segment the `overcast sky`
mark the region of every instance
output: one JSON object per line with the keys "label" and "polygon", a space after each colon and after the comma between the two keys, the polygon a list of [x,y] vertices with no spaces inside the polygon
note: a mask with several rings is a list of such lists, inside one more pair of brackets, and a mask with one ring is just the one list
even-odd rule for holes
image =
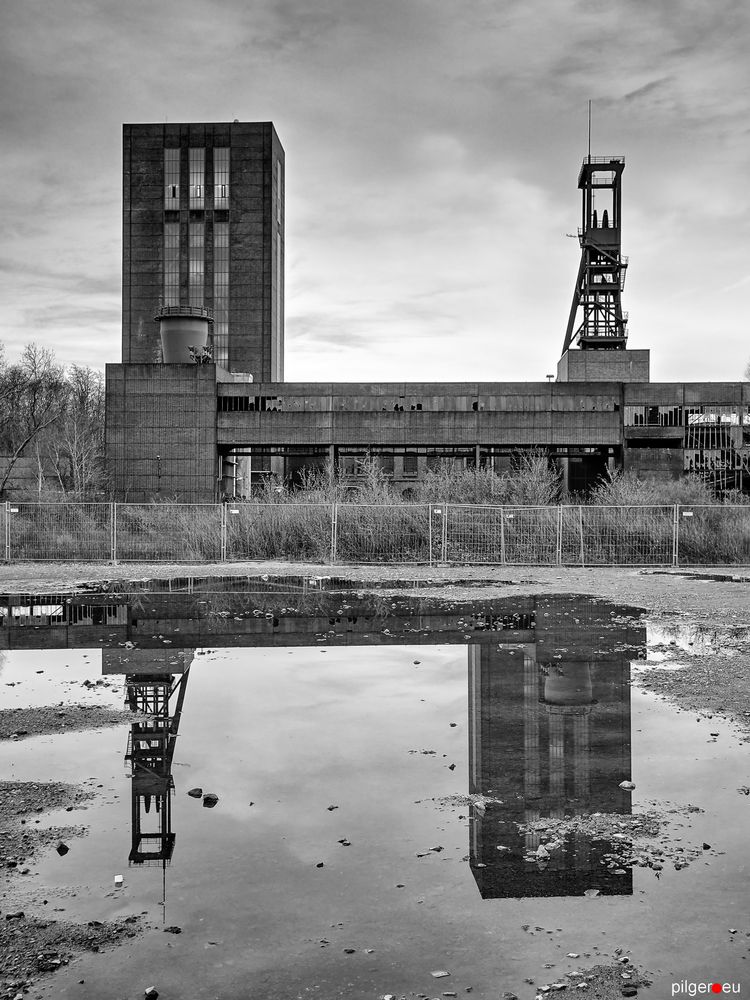
{"label": "overcast sky", "polygon": [[0,338],[13,358],[29,340],[53,346],[60,360],[99,367],[120,360],[121,123],[126,122],[273,120],[286,152],[286,379],[291,380],[539,380],[556,370],[580,254],[574,233],[581,214],[576,176],[587,145],[587,101],[593,99],[593,153],[624,155],[623,252],[631,257],[623,304],[630,314],[630,348],[651,348],[652,380],[739,380],[750,355],[750,29],[750,5],[744,0],[172,0],[5,0],[0,9],[0,228]]}

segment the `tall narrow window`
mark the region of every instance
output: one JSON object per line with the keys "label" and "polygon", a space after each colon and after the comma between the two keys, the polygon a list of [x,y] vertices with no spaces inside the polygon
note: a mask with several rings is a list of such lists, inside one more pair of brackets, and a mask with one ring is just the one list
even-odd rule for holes
{"label": "tall narrow window", "polygon": [[276,165],[277,185],[276,208],[276,218],[277,224],[281,225],[282,219],[283,191],[283,173],[281,161],[277,160]]}
{"label": "tall narrow window", "polygon": [[226,369],[229,363],[229,353],[228,349],[229,333],[229,224],[224,222],[214,222],[214,229],[214,342],[214,361]]}
{"label": "tall narrow window", "polygon": [[163,302],[164,306],[179,305],[179,223],[170,223],[164,224],[164,271]]}
{"label": "tall narrow window", "polygon": [[275,300],[276,324],[273,332],[272,369],[272,378],[276,381],[282,381],[283,360],[283,263],[281,234],[277,234],[276,241],[276,273]]}
{"label": "tall narrow window", "polygon": [[164,158],[165,200],[164,205],[165,209],[179,209],[180,153],[180,149],[164,149]]}
{"label": "tall narrow window", "polygon": [[201,148],[191,148],[189,151],[189,205],[190,209],[203,209],[204,205],[204,182],[205,150]]}
{"label": "tall narrow window", "polygon": [[227,147],[214,147],[213,152],[214,194],[214,209],[229,209],[229,187],[230,179],[229,174],[230,160],[229,155],[231,150]]}
{"label": "tall narrow window", "polygon": [[204,222],[189,224],[189,257],[188,266],[189,288],[189,305],[194,306],[203,306],[204,302]]}

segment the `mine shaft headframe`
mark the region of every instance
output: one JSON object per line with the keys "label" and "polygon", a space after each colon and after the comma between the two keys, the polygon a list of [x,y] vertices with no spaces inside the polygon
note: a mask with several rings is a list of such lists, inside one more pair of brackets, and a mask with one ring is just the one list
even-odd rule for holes
{"label": "mine shaft headframe", "polygon": [[625,349],[627,341],[627,314],[622,312],[621,297],[628,261],[621,254],[621,179],[625,164],[624,157],[598,157],[586,156],[579,172],[578,186],[582,193],[582,222],[578,235],[582,253],[563,348],[563,353],[575,344],[584,349]]}

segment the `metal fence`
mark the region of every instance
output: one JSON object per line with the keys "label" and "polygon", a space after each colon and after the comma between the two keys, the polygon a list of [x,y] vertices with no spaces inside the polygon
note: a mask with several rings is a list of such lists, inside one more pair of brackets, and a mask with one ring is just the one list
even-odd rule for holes
{"label": "metal fence", "polygon": [[280,559],[324,563],[367,563],[606,566],[750,565],[750,505],[560,506],[535,507],[440,504],[277,503],[199,504],[55,503],[0,502],[0,558],[6,562],[36,560],[84,561],[201,562]]}

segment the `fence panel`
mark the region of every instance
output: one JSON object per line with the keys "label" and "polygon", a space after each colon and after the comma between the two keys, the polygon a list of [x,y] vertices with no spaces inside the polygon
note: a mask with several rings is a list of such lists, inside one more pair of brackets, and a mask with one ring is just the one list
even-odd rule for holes
{"label": "fence panel", "polygon": [[121,561],[217,561],[221,555],[221,506],[212,504],[148,504],[116,503],[115,507],[116,527],[116,558]]}
{"label": "fence panel", "polygon": [[554,565],[557,561],[558,521],[558,507],[502,507],[463,505],[450,505],[448,512],[447,543],[447,560],[451,562],[486,564],[527,564]]}
{"label": "fence panel", "polygon": [[10,557],[9,538],[7,531],[9,525],[7,509],[10,505],[6,502],[0,500],[0,561],[10,562]]}
{"label": "fence panel", "polygon": [[521,565],[553,565],[557,563],[558,539],[558,509],[554,507],[504,507],[504,534],[506,563]]}
{"label": "fence panel", "polygon": [[266,504],[250,502],[226,505],[226,560],[284,559],[294,561],[329,562],[331,555],[333,504]]}
{"label": "fence panel", "polygon": [[9,559],[14,560],[67,560],[72,561],[107,560],[111,558],[110,536],[111,528],[111,504],[76,502],[48,503],[14,502],[7,505],[9,548]]}
{"label": "fence panel", "polygon": [[[603,565],[673,565],[673,543],[674,505],[656,505],[651,506],[584,506],[580,508],[580,527],[577,541],[566,539],[564,549],[567,553],[582,546],[579,539],[583,539],[583,564],[588,566]],[[570,560],[581,565],[580,556]]]}
{"label": "fence panel", "polygon": [[717,505],[711,506],[680,506],[678,512],[678,560],[680,565],[750,565],[750,506]]}
{"label": "fence panel", "polygon": [[487,506],[480,507],[452,504],[445,510],[446,524],[446,541],[444,557],[448,562],[461,563],[494,564],[502,564],[506,561],[504,539],[506,514],[503,508]]}
{"label": "fence panel", "polygon": [[[426,563],[431,561],[430,544],[431,534],[430,519],[430,506],[422,504],[408,505],[379,505],[339,503],[337,507],[336,556],[340,561],[411,563]],[[439,544],[439,539],[433,538],[433,551]],[[433,522],[432,535],[438,530]],[[433,505],[432,510],[440,509],[440,505]]]}

